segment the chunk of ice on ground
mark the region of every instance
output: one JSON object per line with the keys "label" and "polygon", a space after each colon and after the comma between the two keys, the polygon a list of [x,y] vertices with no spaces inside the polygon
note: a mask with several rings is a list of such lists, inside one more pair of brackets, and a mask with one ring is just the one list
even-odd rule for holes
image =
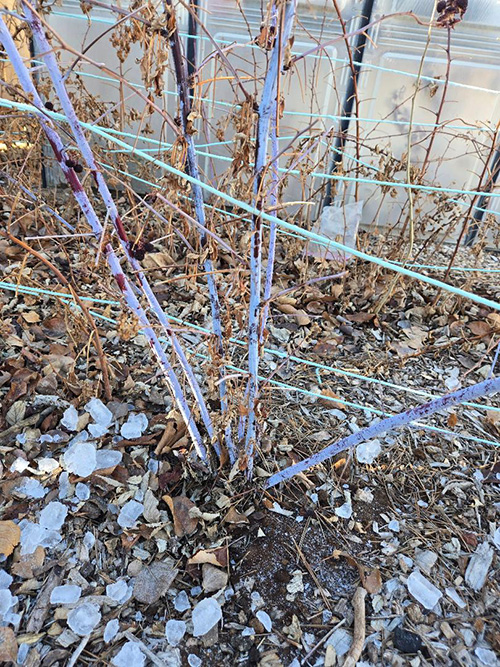
{"label": "chunk of ice on ground", "polygon": [[58,493],[60,499],[64,499],[68,497],[70,492],[69,473],[63,470],[59,477],[59,495]]}
{"label": "chunk of ice on ground", "polygon": [[54,547],[62,541],[62,537],[59,531],[48,529],[34,523],[28,522],[30,525],[23,526],[21,530],[21,555],[29,554],[34,552],[38,546],[49,548]]}
{"label": "chunk of ice on ground", "polygon": [[90,442],[77,442],[69,447],[64,456],[64,461],[67,471],[75,474],[81,477],[87,477],[93,473],[96,468],[96,449],[94,444]]}
{"label": "chunk of ice on ground", "polygon": [[124,602],[127,597],[129,593],[129,589],[127,584],[124,580],[120,580],[115,583],[107,585],[106,588],[106,595],[113,600],[117,602]]}
{"label": "chunk of ice on ground", "polygon": [[196,637],[202,636],[209,632],[222,618],[222,612],[221,607],[217,600],[213,597],[209,597],[202,600],[195,606],[192,613],[193,629],[193,635]]}
{"label": "chunk of ice on ground", "polygon": [[186,630],[186,623],[181,620],[170,619],[166,624],[165,633],[168,643],[172,646],[177,646],[182,640],[185,634]]}
{"label": "chunk of ice on ground", "polygon": [[493,542],[495,546],[499,551],[500,549],[500,527],[496,529],[493,535]]}
{"label": "chunk of ice on ground", "polygon": [[137,520],[142,513],[144,509],[144,505],[134,500],[129,500],[121,509],[117,520],[119,525],[123,528],[132,528],[135,524]]}
{"label": "chunk of ice on ground", "polygon": [[64,427],[73,432],[77,430],[78,418],[78,412],[75,407],[72,405],[66,409],[64,413],[62,418],[61,423]]}
{"label": "chunk of ice on ground", "polygon": [[95,543],[96,539],[93,533],[89,531],[87,531],[84,536],[83,544],[89,549],[93,547]]}
{"label": "chunk of ice on ground", "polygon": [[119,464],[122,460],[123,456],[122,452],[114,450],[106,449],[98,450],[96,454],[96,470],[99,470],[113,467]]}
{"label": "chunk of ice on ground", "polygon": [[71,630],[81,637],[91,633],[101,620],[101,614],[99,608],[95,603],[83,602],[68,614],[67,622]]}
{"label": "chunk of ice on ground", "polygon": [[481,647],[477,647],[474,652],[479,660],[479,664],[488,667],[498,667],[499,662],[495,653],[491,650]]}
{"label": "chunk of ice on ground", "polygon": [[410,574],[407,580],[407,586],[410,593],[415,599],[427,609],[432,610],[442,597],[442,593],[427,579],[417,570],[416,570]]}
{"label": "chunk of ice on ground", "polygon": [[113,420],[113,415],[111,411],[104,405],[100,399],[96,398],[92,398],[85,406],[85,410],[90,413],[91,416],[95,423],[107,428],[110,426]]}
{"label": "chunk of ice on ground", "polygon": [[28,521],[24,521],[20,523],[21,531],[21,536],[20,540],[21,546],[21,555],[25,555],[33,553],[42,541],[46,531],[39,524]]}
{"label": "chunk of ice on ground", "polygon": [[34,499],[38,499],[42,498],[46,495],[47,491],[43,486],[37,479],[31,478],[23,478],[21,483],[16,487],[16,491],[20,492],[29,497]]}
{"label": "chunk of ice on ground", "polygon": [[90,497],[90,488],[88,485],[81,482],[78,482],[75,487],[75,494],[78,499],[82,501],[87,501]]}
{"label": "chunk of ice on ground", "polygon": [[189,654],[187,659],[188,661],[189,667],[201,667],[202,663],[202,660],[195,654]]}
{"label": "chunk of ice on ground", "polygon": [[57,586],[53,589],[50,596],[50,600],[51,604],[71,604],[76,602],[80,599],[82,590],[80,586],[72,584],[64,584],[66,585]]}
{"label": "chunk of ice on ground", "polygon": [[132,641],[127,641],[122,647],[116,656],[112,659],[111,663],[116,667],[144,667],[146,660],[147,659],[137,643]]}
{"label": "chunk of ice on ground", "polygon": [[103,637],[105,643],[110,643],[114,639],[117,634],[119,630],[119,623],[118,619],[113,619],[107,622],[104,632]]}
{"label": "chunk of ice on ground", "polygon": [[343,628],[339,628],[334,631],[330,638],[326,641],[325,647],[329,645],[333,646],[338,657],[345,655],[351,647],[353,640],[352,636],[348,631]]}
{"label": "chunk of ice on ground", "polygon": [[265,611],[261,610],[259,610],[256,614],[256,616],[267,632],[271,632],[272,628],[272,621],[269,615]]}
{"label": "chunk of ice on ground", "polygon": [[388,524],[388,529],[394,532],[400,532],[400,523],[399,521],[394,519],[395,520],[391,520]]}
{"label": "chunk of ice on ground", "polygon": [[477,592],[484,586],[493,558],[493,548],[487,543],[485,542],[478,545],[468,564],[465,574],[465,582]]}
{"label": "chunk of ice on ground", "polygon": [[148,417],[143,413],[133,413],[129,415],[127,422],[126,422],[121,426],[120,433],[124,439],[135,439],[141,437],[148,425]]}
{"label": "chunk of ice on ground", "polygon": [[9,589],[0,589],[0,619],[3,620],[6,616],[17,600],[17,597],[13,596]]}
{"label": "chunk of ice on ground", "polygon": [[31,647],[28,643],[23,643],[19,645],[19,647],[17,655],[17,661],[19,665],[23,665],[26,659]]}
{"label": "chunk of ice on ground", "polygon": [[13,577],[4,570],[0,570],[0,590],[9,588],[13,581]]}
{"label": "chunk of ice on ground", "polygon": [[174,601],[174,607],[176,611],[181,612],[185,611],[191,607],[186,591],[180,591],[177,595]]}
{"label": "chunk of ice on ground", "polygon": [[418,568],[426,574],[429,575],[437,560],[438,556],[436,553],[429,550],[422,550],[416,549],[415,558],[415,563]]}
{"label": "chunk of ice on ground", "polygon": [[335,509],[335,514],[341,518],[350,519],[352,515],[352,505],[350,500],[346,502],[341,506]]}
{"label": "chunk of ice on ground", "polygon": [[359,444],[356,449],[356,457],[359,463],[372,464],[374,460],[378,457],[382,450],[381,444],[378,439],[374,439],[363,443]]}
{"label": "chunk of ice on ground", "polygon": [[445,592],[448,597],[461,609],[465,609],[467,605],[467,604],[460,596],[456,590],[457,589],[451,588],[445,588]]}
{"label": "chunk of ice on ground", "polygon": [[41,473],[50,474],[59,467],[59,463],[56,459],[49,457],[44,457],[37,460],[38,469]]}
{"label": "chunk of ice on ground", "polygon": [[28,468],[30,464],[29,461],[21,457],[17,457],[14,461],[9,468],[10,472],[16,472],[21,473]]}
{"label": "chunk of ice on ground", "polygon": [[68,513],[68,509],[65,505],[58,501],[52,501],[45,506],[40,513],[39,523],[44,529],[57,531],[61,529]]}

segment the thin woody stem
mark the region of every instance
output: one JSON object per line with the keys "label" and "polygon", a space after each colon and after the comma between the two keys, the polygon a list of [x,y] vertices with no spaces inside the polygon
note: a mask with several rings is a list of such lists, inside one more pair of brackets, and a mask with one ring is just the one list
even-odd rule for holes
{"label": "thin woody stem", "polygon": [[[170,18],[170,27],[169,38],[178,90],[181,126],[186,144],[187,168],[189,175],[193,178],[199,180],[200,176],[192,129],[190,89],[185,61],[183,57],[180,38],[177,26],[175,11],[170,0],[165,0],[166,11]],[[197,183],[192,182],[191,186],[197,220],[199,224],[199,233],[202,249],[205,253],[204,267],[207,275],[213,327],[218,347],[218,352],[221,356],[224,354],[223,335],[220,307],[220,303],[213,264],[206,247],[208,242],[202,187]],[[236,460],[236,452],[233,442],[230,423],[225,424],[225,440],[231,464]],[[219,386],[219,392],[223,417],[227,415],[228,410],[227,395],[227,386],[222,374]]]}
{"label": "thin woody stem", "polygon": [[266,483],[266,488],[270,488],[322,462],[331,458],[340,452],[353,448],[359,444],[382,434],[404,426],[410,423],[427,417],[437,412],[467,401],[472,401],[484,396],[500,391],[500,377],[487,380],[457,391],[382,420],[370,426],[337,441],[314,455],[271,476]]}
{"label": "thin woody stem", "polygon": [[182,369],[185,374],[199,408],[201,417],[218,455],[220,456],[220,449],[216,441],[213,425],[204,400],[203,395],[190,364],[144,273],[139,262],[133,255],[133,243],[129,240],[117,208],[102,173],[97,164],[89,144],[86,138],[66,89],[58,64],[47,40],[40,21],[28,4],[23,2],[32,31],[34,40],[39,50],[43,52],[42,56],[78,146],[93,177],[106,207],[107,212],[119,239],[123,250],[131,266],[134,271],[152,310],[158,319],[178,358]]}
{"label": "thin woody stem", "polygon": [[[262,216],[256,213],[252,218],[251,228],[250,271],[250,294],[248,336],[249,377],[248,392],[248,421],[245,442],[246,469],[248,477],[252,477],[254,453],[257,442],[257,421],[256,410],[258,398],[259,345],[260,335],[262,264]],[[282,30],[278,30],[278,36],[275,42],[266,74],[258,116],[254,176],[254,189],[255,207],[261,210],[264,206],[265,197],[262,196],[263,180],[267,158],[267,149],[272,111],[275,107],[279,75],[283,65],[285,47],[290,37],[296,11],[296,0],[288,0],[284,9],[284,17],[282,21]]]}
{"label": "thin woody stem", "polygon": [[[74,196],[98,241],[101,242],[103,234],[103,227],[75,171],[66,165],[65,148],[51,121],[44,112],[44,106],[24,62],[2,17],[0,15],[0,39],[25,93],[31,96],[42,128]],[[188,406],[182,389],[162,346],[134,292],[122,270],[118,259],[110,243],[105,243],[104,255],[128,306],[138,319],[142,328],[142,332],[146,337],[165,375],[173,397],[186,424],[198,454],[203,461],[207,461],[207,454],[200,434]]]}

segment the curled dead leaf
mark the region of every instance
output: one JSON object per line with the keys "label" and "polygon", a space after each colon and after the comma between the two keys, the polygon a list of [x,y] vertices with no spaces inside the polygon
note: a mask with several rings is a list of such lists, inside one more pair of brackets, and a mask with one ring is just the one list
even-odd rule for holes
{"label": "curled dead leaf", "polygon": [[196,505],[191,500],[185,496],[172,497],[164,494],[163,499],[168,506],[172,514],[174,522],[174,531],[177,537],[181,537],[192,534],[196,530],[199,518],[192,515],[191,510],[196,509]]}
{"label": "curled dead leaf", "polygon": [[239,512],[233,507],[231,507],[228,512],[224,519],[225,523],[236,524],[234,525],[248,524],[250,519],[244,514]]}
{"label": "curled dead leaf", "polygon": [[210,549],[202,549],[195,553],[188,561],[188,565],[192,565],[211,564],[220,567],[227,567],[228,561],[228,550],[227,546]]}

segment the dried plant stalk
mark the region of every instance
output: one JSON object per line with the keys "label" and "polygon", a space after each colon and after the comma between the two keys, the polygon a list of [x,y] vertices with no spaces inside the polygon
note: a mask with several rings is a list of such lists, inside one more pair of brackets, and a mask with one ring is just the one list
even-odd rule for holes
{"label": "dried plant stalk", "polygon": [[192,368],[177,337],[174,332],[145,275],[138,260],[133,254],[133,243],[129,240],[112,196],[105,180],[96,162],[89,144],[82,129],[71,101],[69,97],[54,54],[46,38],[41,24],[36,14],[25,4],[26,13],[30,24],[37,49],[41,53],[48,70],[64,112],[67,118],[78,146],[96,183],[97,187],[106,207],[107,212],[119,239],[126,256],[136,276],[153,312],[158,319],[179,360],[182,369],[185,374],[199,408],[200,414],[216,452],[220,457],[220,449],[217,443],[213,426],[202,393]]}
{"label": "dried plant stalk", "polygon": [[266,488],[270,488],[283,481],[287,480],[311,467],[331,458],[340,452],[354,447],[383,433],[399,428],[417,420],[425,418],[439,411],[467,401],[472,401],[481,397],[492,394],[500,390],[500,378],[492,378],[471,386],[464,388],[380,421],[355,433],[343,438],[310,457],[271,476],[266,483]]}
{"label": "dried plant stalk", "polygon": [[[200,176],[196,151],[193,136],[193,119],[191,113],[191,100],[186,63],[183,57],[180,37],[175,12],[171,0],[165,0],[165,6],[169,21],[169,31],[168,35],[173,59],[179,99],[181,125],[184,139],[186,143],[187,165],[189,175],[199,181]],[[206,225],[202,187],[197,183],[191,181],[191,185],[197,220],[200,226],[199,230],[201,249],[205,252],[204,267],[207,277],[212,317],[212,323],[218,346],[218,354],[222,357],[224,353],[223,336],[220,308],[220,303],[214,271],[214,266],[206,248],[208,240],[205,229]],[[228,406],[227,401],[227,390],[223,367],[221,373],[221,379],[219,383],[222,415],[227,417]],[[236,453],[233,442],[231,430],[231,426],[228,422],[225,426],[225,440],[231,464],[236,460]]]}
{"label": "dried plant stalk", "polygon": [[[46,113],[43,103],[2,17],[0,15],[0,39],[25,93],[31,96],[34,106],[37,110],[40,123],[60,167],[72,191],[74,196],[97,239],[100,243],[103,236],[103,227],[74,169],[67,166],[64,145]],[[202,439],[179,382],[162,346],[120,265],[119,261],[109,241],[104,247],[104,255],[128,306],[140,322],[142,330],[158,360],[167,380],[173,397],[186,423],[197,452],[203,461],[207,461],[207,454]]]}
{"label": "dried plant stalk", "polygon": [[[257,420],[256,411],[258,399],[258,382],[261,298],[262,266],[262,216],[255,213],[252,217],[250,260],[250,292],[248,338],[249,377],[248,392],[248,419],[245,443],[245,451],[247,475],[252,476],[254,455],[257,438]],[[296,9],[296,0],[288,0],[284,8],[284,17],[278,29],[278,36],[275,41],[265,78],[258,114],[254,176],[254,187],[255,207],[259,209],[264,208],[265,194],[263,193],[268,141],[272,111],[275,106],[278,87],[278,77],[283,66],[285,49],[291,35]]]}

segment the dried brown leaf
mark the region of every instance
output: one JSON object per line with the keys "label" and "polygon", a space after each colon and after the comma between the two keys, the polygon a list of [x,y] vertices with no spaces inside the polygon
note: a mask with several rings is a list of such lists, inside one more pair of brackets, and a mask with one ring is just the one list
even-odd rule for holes
{"label": "dried brown leaf", "polygon": [[172,568],[169,564],[161,562],[155,562],[148,566],[144,566],[135,579],[133,593],[136,600],[146,604],[152,604],[158,601],[169,589],[178,574],[178,569]]}
{"label": "dried brown leaf", "polygon": [[188,565],[199,565],[207,563],[220,567],[227,567],[228,559],[228,547],[219,547],[212,549],[201,549],[192,557],[188,561]]}
{"label": "dried brown leaf", "polygon": [[21,532],[19,526],[12,521],[0,521],[0,555],[9,556],[20,541]]}
{"label": "dried brown leaf", "polygon": [[238,525],[245,524],[249,524],[249,518],[244,514],[239,512],[233,507],[231,507],[228,512],[224,520],[225,522]]}
{"label": "dried brown leaf", "polygon": [[197,507],[190,499],[185,496],[172,497],[169,495],[164,495],[163,499],[169,507],[173,516],[174,524],[174,530],[177,537],[181,537],[192,534],[196,530],[198,523],[198,518],[190,515],[190,511]]}

